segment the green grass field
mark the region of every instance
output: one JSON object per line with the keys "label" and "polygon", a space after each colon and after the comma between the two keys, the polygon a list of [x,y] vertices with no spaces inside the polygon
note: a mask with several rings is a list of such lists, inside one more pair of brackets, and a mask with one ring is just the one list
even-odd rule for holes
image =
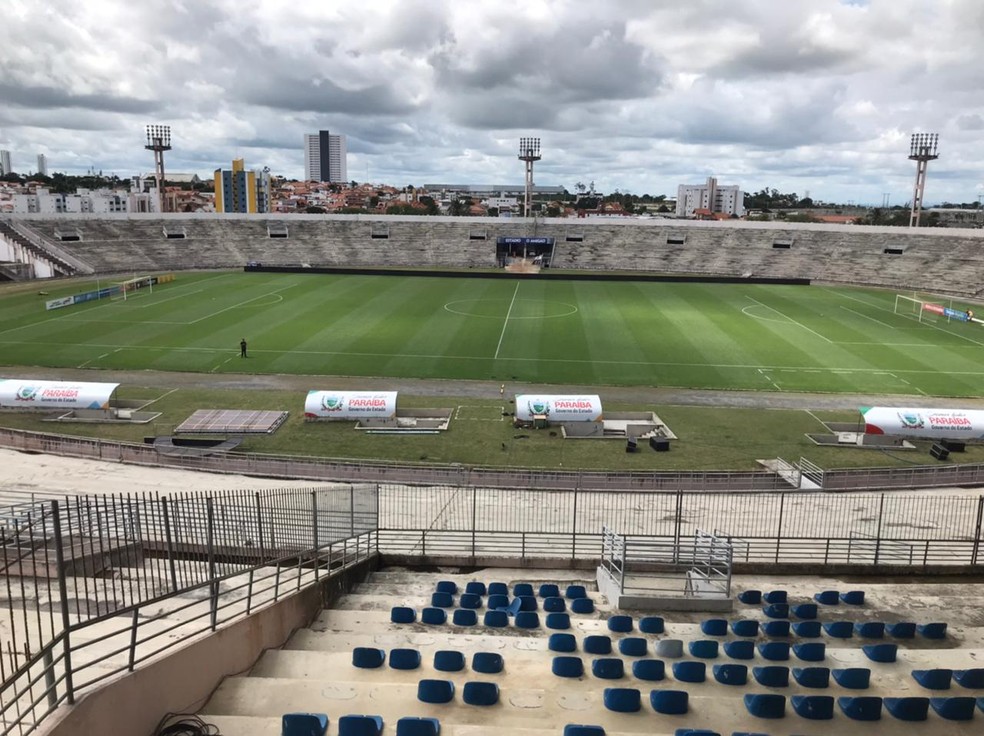
{"label": "green grass field", "polygon": [[[602,281],[553,281],[215,272],[178,274],[175,282],[132,294],[126,301],[103,300],[45,312],[44,300],[86,289],[78,283],[45,295],[14,289],[0,290],[0,362],[9,365],[188,371],[445,378],[607,385],[649,385],[742,390],[882,393],[977,396],[984,376],[984,331],[976,324],[919,321],[893,312],[893,292],[849,288]],[[250,342],[250,359],[240,360],[237,346],[243,336]]]}

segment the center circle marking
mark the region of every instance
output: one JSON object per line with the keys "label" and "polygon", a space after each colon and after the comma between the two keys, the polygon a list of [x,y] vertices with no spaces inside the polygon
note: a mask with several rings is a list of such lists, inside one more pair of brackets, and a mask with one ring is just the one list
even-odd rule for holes
{"label": "center circle marking", "polygon": [[[503,304],[507,305],[513,301],[506,299],[469,299],[465,300],[456,300],[444,304],[444,309],[451,313],[463,316],[496,319],[503,319],[506,314],[505,310],[502,314],[484,314],[479,311],[482,304]],[[531,302],[544,305],[545,310],[544,314],[524,316],[511,313],[509,315],[510,320],[520,320],[558,318],[573,315],[579,311],[577,306],[569,303],[546,300],[518,298],[514,300],[514,304],[522,302]],[[555,311],[551,312],[551,306]]]}

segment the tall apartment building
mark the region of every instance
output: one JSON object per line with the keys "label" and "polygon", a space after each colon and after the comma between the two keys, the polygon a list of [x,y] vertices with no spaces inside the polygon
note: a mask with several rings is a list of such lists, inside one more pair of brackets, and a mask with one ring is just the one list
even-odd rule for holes
{"label": "tall apartment building", "polygon": [[37,154],[37,174],[44,176],[48,176],[48,167],[46,158],[45,154]]}
{"label": "tall apartment building", "polygon": [[218,169],[214,171],[215,209],[216,213],[264,213],[270,211],[271,187],[269,172],[265,168],[263,171],[245,170],[244,159],[233,159],[231,171]]}
{"label": "tall apartment building", "polygon": [[704,210],[714,213],[719,213],[740,217],[744,215],[744,194],[738,185],[718,186],[716,178],[710,176],[704,185],[678,185],[678,191],[676,209],[676,217],[692,217],[697,210]]}
{"label": "tall apartment building", "polygon": [[11,158],[11,154],[9,150],[0,150],[0,176],[7,174],[12,173]]}
{"label": "tall apartment building", "polygon": [[346,136],[338,134],[332,134],[328,131],[323,130],[316,134],[304,134],[304,153],[305,157],[304,176],[306,181],[344,183],[348,181],[347,172],[347,151]]}

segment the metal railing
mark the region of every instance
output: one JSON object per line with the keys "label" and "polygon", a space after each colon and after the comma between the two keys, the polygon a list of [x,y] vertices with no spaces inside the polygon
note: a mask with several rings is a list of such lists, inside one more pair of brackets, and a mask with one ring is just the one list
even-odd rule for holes
{"label": "metal railing", "polygon": [[157,656],[194,636],[203,635],[377,554],[378,489],[372,486],[169,496],[83,496],[5,507],[0,512],[0,551],[3,567],[0,654],[0,733],[30,734],[60,703],[72,704],[80,693]]}

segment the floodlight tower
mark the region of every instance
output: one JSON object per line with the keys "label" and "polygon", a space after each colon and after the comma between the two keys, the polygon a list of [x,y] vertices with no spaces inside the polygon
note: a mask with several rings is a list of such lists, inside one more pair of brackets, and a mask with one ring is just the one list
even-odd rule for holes
{"label": "floodlight tower", "polygon": [[159,210],[162,214],[165,210],[165,201],[163,193],[163,188],[165,175],[164,164],[164,151],[171,150],[171,137],[170,126],[164,125],[146,125],[146,144],[144,149],[154,151],[155,165],[155,176],[159,202]]}
{"label": "floodlight tower", "polygon": [[927,172],[928,162],[938,158],[937,148],[938,142],[938,134],[919,133],[911,136],[909,159],[917,162],[917,173],[916,177],[910,217],[910,227],[918,227],[920,219]]}
{"label": "floodlight tower", "polygon": [[525,196],[524,217],[529,217],[531,212],[532,200],[533,178],[533,163],[541,159],[540,150],[540,138],[522,137],[520,140],[520,149],[518,158],[525,162]]}

